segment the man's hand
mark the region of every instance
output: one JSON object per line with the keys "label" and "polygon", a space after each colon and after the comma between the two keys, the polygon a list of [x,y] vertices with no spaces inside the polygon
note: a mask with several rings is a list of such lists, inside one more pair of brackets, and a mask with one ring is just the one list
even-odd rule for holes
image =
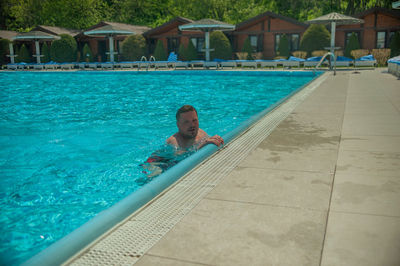
{"label": "man's hand", "polygon": [[200,149],[206,145],[209,144],[213,144],[219,147],[224,144],[224,142],[223,138],[218,135],[216,135],[206,139],[198,148],[199,149]]}

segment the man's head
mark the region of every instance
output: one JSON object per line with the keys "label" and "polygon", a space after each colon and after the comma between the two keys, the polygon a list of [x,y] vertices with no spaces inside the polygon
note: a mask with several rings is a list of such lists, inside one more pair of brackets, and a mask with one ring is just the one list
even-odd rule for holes
{"label": "man's head", "polygon": [[188,139],[196,137],[199,129],[199,123],[196,109],[193,106],[189,105],[184,105],[178,110],[176,114],[177,124],[179,131],[179,132],[183,138],[188,138]]}

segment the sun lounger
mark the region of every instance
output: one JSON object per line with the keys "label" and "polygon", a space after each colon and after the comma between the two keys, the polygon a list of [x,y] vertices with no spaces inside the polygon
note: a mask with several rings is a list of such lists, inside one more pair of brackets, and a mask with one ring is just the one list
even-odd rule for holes
{"label": "sun lounger", "polygon": [[277,62],[274,60],[256,60],[260,66],[261,68],[268,67],[273,68],[277,67]]}
{"label": "sun lounger", "polygon": [[153,65],[155,69],[161,68],[165,68],[168,69],[169,67],[168,63],[170,62],[167,61],[153,61],[152,64]]}
{"label": "sun lounger", "polygon": [[190,61],[189,64],[193,70],[194,67],[204,67],[204,61],[199,60],[197,61]]}
{"label": "sun lounger", "polygon": [[220,68],[223,69],[225,67],[229,67],[233,68],[237,67],[237,64],[235,60],[222,60],[218,62]]}
{"label": "sun lounger", "polygon": [[20,70],[28,69],[29,67],[30,66],[26,63],[23,62],[15,64],[17,65],[17,69]]}
{"label": "sun lounger", "polygon": [[378,63],[372,55],[367,55],[355,60],[354,63],[355,67],[376,67],[374,66]]}
{"label": "sun lounger", "polygon": [[86,67],[86,63],[82,62],[81,62],[77,64],[78,68],[81,69],[85,69]]}
{"label": "sun lounger", "polygon": [[65,69],[70,70],[74,68],[75,64],[71,63],[62,63],[61,65],[61,69]]}
{"label": "sun lounger", "polygon": [[[353,60],[350,58],[342,56],[337,56],[336,59],[336,66],[339,67],[348,67],[352,64]],[[332,64],[333,64],[332,60],[331,63]]]}
{"label": "sun lounger", "polygon": [[88,68],[90,68],[96,70],[97,70],[97,68],[101,65],[99,63],[95,62],[92,62],[88,63]]}
{"label": "sun lounger", "polygon": [[186,69],[189,67],[189,63],[184,61],[177,61],[175,62],[171,62],[169,63],[174,69],[182,67]]}
{"label": "sun lounger", "polygon": [[206,70],[207,69],[214,67],[216,69],[218,69],[218,62],[214,61],[205,61],[203,66]]}
{"label": "sun lounger", "polygon": [[398,56],[396,57],[390,58],[388,61],[388,72],[398,77],[400,77],[400,56]]}
{"label": "sun lounger", "polygon": [[7,64],[7,69],[10,70],[17,70],[18,69],[18,65],[16,64]]}
{"label": "sun lounger", "polygon": [[134,65],[137,65],[138,70],[143,69],[141,68],[146,68],[148,70],[150,66],[151,68],[151,63],[147,61],[139,61]]}
{"label": "sun lounger", "polygon": [[[322,58],[322,56],[317,56],[319,57],[312,57],[308,58],[304,61],[303,62],[303,66],[306,67],[316,67],[321,60]],[[328,62],[326,58],[323,63],[320,65],[324,65],[326,66]]]}
{"label": "sun lounger", "polygon": [[254,60],[236,60],[237,64],[239,64],[242,68],[247,67],[252,67],[256,69],[257,67],[257,62]]}
{"label": "sun lounger", "polygon": [[44,68],[44,64],[34,64],[33,67],[34,70],[43,70]]}
{"label": "sun lounger", "polygon": [[133,68],[133,63],[135,62],[131,62],[125,61],[124,62],[120,62],[116,64],[116,66],[122,69],[125,68]]}
{"label": "sun lounger", "polygon": [[50,63],[45,63],[44,65],[44,69],[56,69],[60,67],[61,66],[57,63],[53,62],[48,62]]}
{"label": "sun lounger", "polygon": [[101,65],[100,65],[102,70],[109,69],[114,69],[114,63],[110,62],[103,62],[105,63],[101,63]]}

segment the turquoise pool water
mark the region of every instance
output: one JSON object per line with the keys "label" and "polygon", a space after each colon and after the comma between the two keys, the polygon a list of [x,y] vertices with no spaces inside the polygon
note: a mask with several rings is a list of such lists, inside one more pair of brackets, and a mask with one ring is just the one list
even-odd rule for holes
{"label": "turquoise pool water", "polygon": [[141,165],[151,153],[164,145],[166,138],[176,132],[175,112],[182,105],[191,104],[198,110],[200,126],[211,135],[223,135],[236,127],[243,121],[278,101],[316,77],[312,72],[257,72],[176,71],[168,72],[0,72],[0,210],[1,242],[0,253],[1,263],[16,264],[24,261],[75,229],[103,210],[111,206],[148,182]]}

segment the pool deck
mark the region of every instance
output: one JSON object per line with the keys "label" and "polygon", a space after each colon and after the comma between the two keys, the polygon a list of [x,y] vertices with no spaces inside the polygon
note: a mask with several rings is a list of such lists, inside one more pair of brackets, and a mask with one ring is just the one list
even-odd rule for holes
{"label": "pool deck", "polygon": [[325,81],[318,87],[227,175],[186,215],[137,261],[137,265],[400,265],[400,80],[380,68],[375,70],[349,71],[339,71],[335,77],[329,72]]}

